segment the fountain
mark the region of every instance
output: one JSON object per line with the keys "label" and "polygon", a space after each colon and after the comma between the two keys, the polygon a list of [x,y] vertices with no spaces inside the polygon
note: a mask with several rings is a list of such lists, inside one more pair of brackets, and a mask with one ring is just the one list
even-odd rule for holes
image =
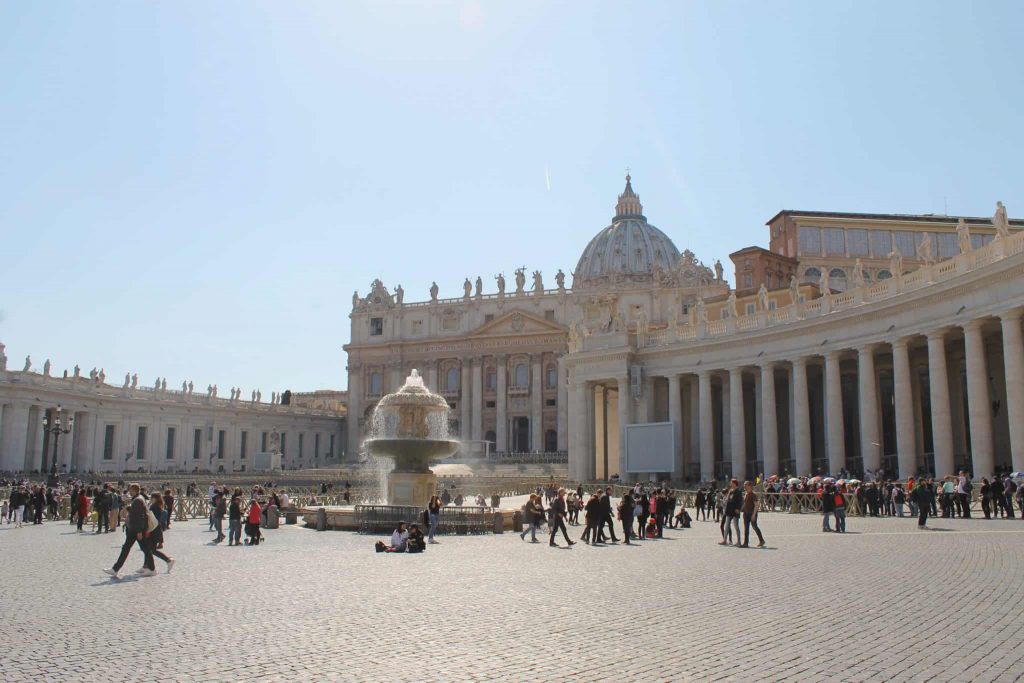
{"label": "fountain", "polygon": [[386,473],[385,494],[388,505],[424,507],[431,496],[436,492],[437,477],[429,468],[431,464],[448,457],[457,450],[459,442],[448,437],[448,405],[443,396],[429,392],[415,368],[398,391],[384,396],[378,403],[373,413],[371,435],[364,442],[368,454],[375,459],[393,466],[392,470]]}

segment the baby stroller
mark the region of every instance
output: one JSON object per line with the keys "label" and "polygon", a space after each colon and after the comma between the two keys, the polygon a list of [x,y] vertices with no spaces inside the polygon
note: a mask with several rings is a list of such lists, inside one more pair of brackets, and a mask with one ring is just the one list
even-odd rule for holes
{"label": "baby stroller", "polygon": [[246,523],[245,525],[245,533],[246,537],[245,542],[246,545],[257,545],[265,540],[262,535],[259,523]]}

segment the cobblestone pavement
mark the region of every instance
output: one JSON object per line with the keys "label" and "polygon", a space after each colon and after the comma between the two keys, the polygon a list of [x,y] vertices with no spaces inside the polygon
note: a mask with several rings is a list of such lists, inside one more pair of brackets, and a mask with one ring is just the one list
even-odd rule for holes
{"label": "cobblestone pavement", "polygon": [[176,523],[167,535],[167,551],[179,560],[173,572],[145,579],[129,573],[142,564],[135,550],[118,582],[100,572],[115,560],[122,534],[77,534],[65,523],[0,529],[0,599],[6,627],[0,648],[0,681],[27,681],[529,681],[842,680],[847,681],[1024,680],[1024,521],[932,520],[932,530],[919,532],[913,519],[850,519],[846,536],[821,533],[817,515],[762,514],[760,520],[769,545],[764,550],[718,547],[718,525],[705,522],[632,547],[618,545],[551,548],[522,541],[514,534],[447,538],[421,555],[375,554],[371,537],[286,526],[267,533],[269,542],[256,548],[213,546],[205,522]]}

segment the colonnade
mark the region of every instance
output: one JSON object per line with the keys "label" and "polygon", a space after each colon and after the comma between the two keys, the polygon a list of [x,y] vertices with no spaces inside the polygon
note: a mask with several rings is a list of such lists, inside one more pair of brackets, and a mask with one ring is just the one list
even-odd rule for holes
{"label": "colonnade", "polygon": [[[671,472],[658,473],[692,480],[726,476],[751,478],[758,474],[862,473],[883,468],[888,476],[906,477],[926,473],[942,476],[965,469],[975,477],[990,476],[998,467],[1024,471],[1024,339],[1021,309],[904,336],[858,341],[852,344],[829,343],[811,353],[741,362],[730,366],[704,367],[695,353],[683,353],[672,360],[683,369],[644,378],[641,396],[631,395],[628,374],[572,384],[573,447],[583,455],[572,470],[576,477],[625,475],[625,424],[671,421],[675,446]],[[610,395],[616,400],[617,425],[604,418],[601,399]],[[604,463],[610,450],[615,457],[604,472]],[[609,437],[618,450],[602,448]]]}

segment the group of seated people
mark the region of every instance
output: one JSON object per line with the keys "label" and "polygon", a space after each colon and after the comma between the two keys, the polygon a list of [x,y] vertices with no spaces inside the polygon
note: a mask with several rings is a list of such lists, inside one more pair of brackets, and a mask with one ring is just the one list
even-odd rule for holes
{"label": "group of seated people", "polygon": [[392,534],[390,545],[386,545],[380,540],[376,545],[377,551],[395,553],[419,553],[425,551],[426,539],[418,524],[412,523],[407,530],[405,522],[399,522],[398,526]]}

